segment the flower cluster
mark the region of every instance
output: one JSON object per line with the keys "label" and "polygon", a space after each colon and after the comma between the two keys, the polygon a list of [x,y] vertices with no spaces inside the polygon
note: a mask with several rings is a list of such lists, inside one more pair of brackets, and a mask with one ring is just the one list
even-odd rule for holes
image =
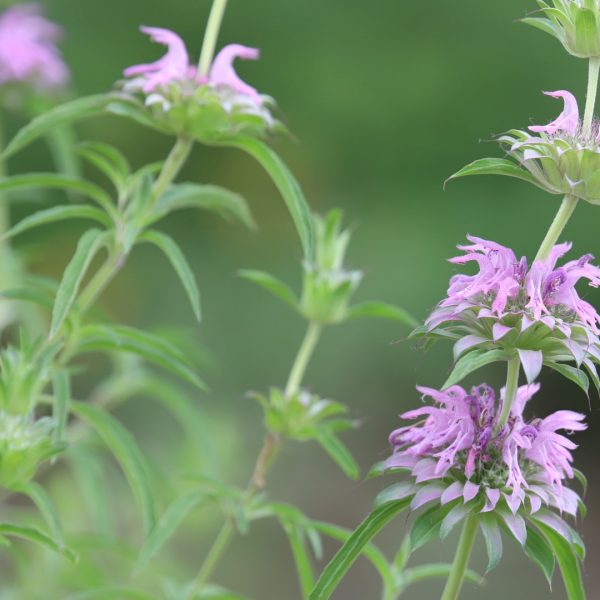
{"label": "flower cluster", "polygon": [[[539,388],[537,384],[519,387],[506,426],[498,424],[503,405],[504,389],[498,402],[494,390],[483,384],[468,391],[457,385],[442,391],[425,388],[417,389],[434,403],[405,413],[400,418],[416,422],[393,431],[389,439],[395,453],[385,463],[385,469],[409,470],[411,479],[395,493],[407,497],[413,495],[412,506],[414,510],[436,500],[443,506],[457,500],[470,511],[482,513],[496,511],[505,517],[508,526],[514,531],[517,516],[528,518],[539,513],[538,518],[559,518],[544,509],[544,505],[574,516],[578,513],[580,497],[565,485],[565,481],[574,477],[572,452],[577,446],[558,431],[581,431],[585,429],[584,416],[575,412],[562,410],[542,419],[526,420],[523,415],[526,405]],[[524,528],[518,526],[520,538],[524,533]]]}
{"label": "flower cluster", "polygon": [[69,79],[69,71],[62,58],[56,44],[61,35],[60,27],[42,17],[40,6],[34,4],[24,4],[8,8],[0,17],[0,85],[25,82],[40,89],[63,87]]}
{"label": "flower cluster", "polygon": [[272,99],[262,94],[239,78],[233,67],[234,59],[253,60],[259,59],[259,50],[236,44],[227,45],[216,56],[207,74],[202,74],[190,61],[185,44],[177,34],[167,29],[142,26],[141,31],[149,35],[152,40],[167,47],[167,53],[154,63],[135,65],[125,69],[124,74],[128,79],[122,86],[126,93],[143,94],[145,105],[153,110],[153,117],[165,127],[176,132],[184,131],[201,139],[212,139],[241,132],[259,134],[274,127],[276,123],[269,109]]}
{"label": "flower cluster", "polygon": [[446,298],[436,308],[426,322],[427,333],[443,330],[457,339],[455,353],[457,357],[470,349],[498,347],[518,351],[530,380],[535,379],[544,361],[574,360],[578,365],[584,364],[596,382],[594,361],[600,361],[600,317],[594,308],[577,294],[576,285],[581,279],[587,279],[590,285],[596,287],[600,286],[600,269],[591,263],[593,256],[587,255],[558,267],[557,261],[571,249],[571,243],[555,245],[546,259],[534,261],[530,268],[525,257],[518,259],[512,250],[497,243],[469,236],[470,245],[458,246],[465,254],[449,260],[455,264],[476,263],[479,268],[475,275],[456,274],[451,280]]}
{"label": "flower cluster", "polygon": [[568,91],[561,90],[553,92],[546,92],[546,95],[564,100],[564,109],[557,119],[545,126],[532,126],[528,129],[539,136],[521,130],[512,130],[499,138],[509,155],[530,173],[534,182],[543,189],[553,194],[567,194],[587,201],[594,204],[600,203],[600,125],[594,122],[586,130],[581,122],[576,98]]}

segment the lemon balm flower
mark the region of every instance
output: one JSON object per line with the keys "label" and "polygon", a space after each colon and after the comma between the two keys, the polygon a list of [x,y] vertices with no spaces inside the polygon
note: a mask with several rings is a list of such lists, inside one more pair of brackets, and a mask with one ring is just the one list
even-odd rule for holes
{"label": "lemon balm flower", "polygon": [[0,84],[19,83],[27,83],[39,89],[50,89],[64,86],[69,81],[69,72],[56,45],[61,35],[61,28],[44,18],[40,7],[36,4],[23,4],[9,8],[0,15]]}

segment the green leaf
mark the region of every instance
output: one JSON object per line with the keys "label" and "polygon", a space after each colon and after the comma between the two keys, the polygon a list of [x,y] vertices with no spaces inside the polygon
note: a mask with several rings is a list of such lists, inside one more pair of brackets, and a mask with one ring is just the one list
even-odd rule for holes
{"label": "green leaf", "polygon": [[536,522],[536,526],[541,532],[550,546],[557,561],[562,574],[564,584],[567,592],[568,600],[585,600],[586,596],[582,579],[579,561],[576,553],[572,546],[560,535],[548,526],[540,522]]}
{"label": "green leaf", "polygon": [[517,178],[533,184],[539,187],[539,185],[535,178],[527,171],[521,168],[511,161],[506,159],[496,158],[486,158],[477,160],[469,164],[448,178],[448,181],[466,176],[477,175],[502,175]]}
{"label": "green leaf", "polygon": [[226,218],[232,217],[236,218],[250,229],[255,229],[256,225],[245,200],[241,195],[221,187],[213,185],[204,185],[192,183],[183,183],[173,185],[161,196],[148,220],[147,224],[153,223],[175,210],[188,209],[198,209],[216,212]]}
{"label": "green leaf", "polygon": [[58,513],[54,504],[43,487],[34,481],[19,484],[11,488],[16,492],[28,496],[36,506],[47,524],[51,535],[60,548],[64,549],[65,545]]}
{"label": "green leaf", "polygon": [[275,152],[259,139],[238,137],[225,144],[241,149],[255,158],[267,172],[280,192],[290,212],[299,234],[306,258],[310,261],[315,257],[315,238],[311,213],[300,186],[288,168]]}
{"label": "green leaf", "polygon": [[544,18],[528,17],[519,20],[519,22],[532,26],[551,35],[555,37],[560,37],[555,27],[550,20]]}
{"label": "green leaf", "polygon": [[505,351],[497,349],[489,351],[479,350],[474,350],[465,354],[456,362],[450,375],[442,387],[443,390],[462,381],[466,376],[482,367],[495,362],[507,360],[508,356]]}
{"label": "green leaf", "polygon": [[314,586],[315,579],[311,560],[307,549],[304,530],[300,525],[284,521],[281,521],[287,536],[292,552],[302,594],[302,598],[307,598]]}
{"label": "green leaf", "polygon": [[93,259],[104,243],[106,238],[104,233],[97,229],[90,229],[80,239],[74,255],[64,273],[56,295],[52,316],[50,337],[54,337],[62,325],[70,310],[75,300],[82,281]]}
{"label": "green leaf", "polygon": [[126,118],[148,128],[166,133],[170,133],[167,129],[160,126],[158,120],[151,117],[146,107],[137,100],[132,98],[119,97],[115,95],[108,98],[109,102],[106,109],[109,113]]}
{"label": "green leaf", "polygon": [[163,233],[152,230],[144,232],[140,237],[140,241],[153,244],[159,248],[163,252],[170,262],[177,274],[184,288],[190,302],[192,309],[197,320],[201,321],[200,295],[194,274],[184,254],[176,242],[169,236]]}
{"label": "green leaf", "polygon": [[53,433],[53,438],[55,443],[60,443],[63,439],[63,434],[66,424],[69,412],[69,404],[71,395],[70,388],[70,378],[67,370],[63,369],[55,372],[53,376],[53,390],[54,394],[53,409],[53,418],[55,422],[55,427]]}
{"label": "green leaf", "polygon": [[145,592],[126,587],[104,586],[71,595],[65,598],[65,600],[114,600],[118,598],[120,600],[157,600],[156,596],[153,596]]}
{"label": "green leaf", "polygon": [[[452,571],[454,565],[448,564],[440,564],[434,563],[426,565],[410,568],[403,573],[403,579],[405,582],[406,586],[410,585],[431,579],[447,579]],[[469,581],[479,586],[483,586],[485,582],[484,578],[468,568],[465,573],[465,580]]]}
{"label": "green leaf", "polygon": [[584,55],[591,56],[597,56],[599,50],[598,35],[598,26],[596,14],[598,6],[594,5],[594,10],[586,9],[581,9],[577,11],[577,15],[575,21],[575,34],[577,41],[577,47],[579,52]]}
{"label": "green leaf", "polygon": [[343,443],[329,429],[322,427],[318,427],[316,434],[316,439],[322,447],[343,471],[350,478],[354,480],[358,479],[360,475],[360,469],[357,463]]}
{"label": "green leaf", "polygon": [[20,538],[37,544],[64,556],[72,562],[77,562],[78,558],[76,554],[70,549],[65,547],[47,535],[34,528],[24,527],[12,524],[2,523],[0,526],[0,535]]}
{"label": "green leaf", "polygon": [[17,224],[8,230],[1,238],[6,239],[20,234],[30,229],[59,221],[70,219],[87,219],[94,220],[108,227],[112,225],[111,219],[102,211],[96,208],[84,205],[62,205],[39,211],[23,219]]}
{"label": "green leaf", "polygon": [[437,504],[418,516],[413,523],[410,532],[411,551],[413,552],[427,543],[432,539],[439,535],[442,523],[445,517],[456,504],[456,502],[441,506]]}
{"label": "green leaf", "polygon": [[354,532],[325,568],[310,595],[308,600],[327,600],[368,543],[386,524],[410,505],[410,499],[404,499],[384,504],[374,510],[361,524]]}
{"label": "green leaf", "polygon": [[111,97],[104,95],[95,95],[74,100],[58,106],[33,119],[15,135],[2,154],[2,159],[8,158],[40,137],[46,135],[62,125],[87,118],[102,113]]}
{"label": "green leaf", "polygon": [[503,549],[502,539],[499,526],[495,515],[487,513],[481,513],[479,516],[479,522],[485,541],[488,557],[488,563],[486,573],[492,571],[499,563],[502,557]]}
{"label": "green leaf", "polygon": [[163,338],[144,331],[125,326],[111,325],[86,325],[79,330],[77,352],[88,352],[102,350],[133,353],[172,372],[202,390],[206,389],[205,385],[196,374],[183,352]]}
{"label": "green leaf", "polygon": [[544,361],[544,365],[554,370],[566,378],[575,383],[587,394],[589,390],[589,379],[583,370],[566,364],[549,361]]}
{"label": "green leaf", "polygon": [[150,535],[155,525],[155,503],[148,475],[149,470],[143,454],[139,448],[130,432],[118,421],[108,413],[89,404],[71,401],[71,410],[80,418],[94,429],[119,463],[128,481],[141,513],[146,536]]}
{"label": "green leaf", "polygon": [[284,301],[295,309],[298,309],[298,300],[292,290],[287,285],[268,273],[256,270],[245,270],[238,270],[238,274],[242,277],[258,285]]}
{"label": "green leaf", "polygon": [[109,195],[101,188],[92,183],[80,178],[56,173],[31,173],[29,174],[12,176],[0,179],[0,192],[19,190],[46,189],[57,189],[79,193],[84,195],[93,200],[115,219],[119,217]]}
{"label": "green leaf", "polygon": [[414,328],[418,326],[419,322],[409,313],[403,308],[382,302],[374,301],[362,303],[348,309],[347,318],[349,319],[365,317],[370,317],[381,318],[398,321]]}
{"label": "green leaf", "polygon": [[144,544],[138,559],[134,568],[134,573],[139,573],[158,552],[161,548],[174,534],[177,529],[189,514],[205,500],[210,497],[205,491],[201,491],[195,490],[176,499],[167,509],[161,517]]}
{"label": "green leaf", "polygon": [[527,525],[527,540],[523,550],[532,561],[538,565],[544,574],[550,587],[551,585],[555,567],[555,560],[553,551],[546,540],[531,527]]}

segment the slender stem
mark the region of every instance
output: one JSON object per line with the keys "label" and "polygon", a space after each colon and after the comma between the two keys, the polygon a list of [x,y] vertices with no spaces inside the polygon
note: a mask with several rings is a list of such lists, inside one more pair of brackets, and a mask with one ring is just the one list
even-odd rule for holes
{"label": "slender stem", "polygon": [[97,299],[109,284],[123,265],[126,259],[125,255],[118,255],[115,257],[109,257],[96,273],[87,286],[82,292],[79,298],[79,306],[80,314],[86,313],[96,301]]}
{"label": "slender stem", "polygon": [[600,71],[600,58],[594,57],[589,59],[588,68],[588,83],[584,116],[583,125],[583,133],[588,134],[590,133],[592,125],[596,100],[598,83]]}
{"label": "slender stem", "polygon": [[284,394],[288,398],[298,392],[302,379],[320,336],[322,328],[320,324],[314,322],[310,322],[305,336],[299,350],[289,376]]}
{"label": "slender stem", "polygon": [[561,205],[536,255],[535,260],[544,260],[548,257],[551,250],[558,240],[577,205],[578,199],[567,194],[563,200]]}
{"label": "slender stem", "polygon": [[497,431],[500,431],[506,424],[510,415],[510,411],[517,395],[519,374],[520,374],[520,360],[518,354],[508,360],[507,377],[502,412],[496,427]]}
{"label": "slender stem", "polygon": [[466,519],[458,546],[456,552],[452,570],[446,584],[441,600],[457,600],[462,586],[465,574],[470,558],[477,533],[478,525],[477,517],[471,515]]}
{"label": "slender stem", "polygon": [[229,518],[223,526],[216,538],[192,586],[188,595],[189,599],[195,598],[198,591],[209,581],[212,574],[220,561],[235,533],[235,526]]}
{"label": "slender stem", "polygon": [[165,192],[168,187],[174,180],[186,161],[192,148],[193,140],[186,137],[181,136],[177,138],[176,142],[168,156],[159,175],[154,184],[152,191],[152,203],[155,204]]}
{"label": "slender stem", "polygon": [[213,2],[207,23],[198,67],[198,75],[203,76],[208,75],[215,51],[217,40],[224,14],[227,4],[227,0],[213,0]]}

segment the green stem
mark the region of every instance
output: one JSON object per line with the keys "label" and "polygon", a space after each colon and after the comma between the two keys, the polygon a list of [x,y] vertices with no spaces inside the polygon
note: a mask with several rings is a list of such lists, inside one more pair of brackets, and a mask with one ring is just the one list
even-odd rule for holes
{"label": "green stem", "polygon": [[588,68],[588,83],[584,116],[583,125],[583,134],[589,134],[591,130],[593,120],[595,104],[596,100],[598,83],[600,71],[600,58],[594,57],[589,59]]}
{"label": "green stem", "polygon": [[477,517],[470,515],[465,521],[459,544],[457,548],[453,565],[452,570],[446,584],[441,600],[457,600],[461,589],[475,540],[478,528],[478,524]]}
{"label": "green stem", "polygon": [[556,243],[575,209],[579,200],[573,196],[567,195],[563,200],[561,205],[536,255],[535,260],[545,260]]}
{"label": "green stem", "polygon": [[208,75],[215,51],[216,44],[224,14],[227,4],[227,0],[214,0],[212,5],[207,24],[203,41],[198,68],[198,75],[203,76]]}
{"label": "green stem", "polygon": [[189,156],[193,145],[193,139],[181,136],[177,138],[176,142],[168,156],[159,175],[154,184],[152,191],[152,204],[156,203],[175,179]]}
{"label": "green stem", "polygon": [[95,274],[87,286],[82,292],[79,298],[79,313],[83,314],[88,311],[112,280],[123,265],[126,259],[124,255],[120,254],[114,257],[110,256]]}
{"label": "green stem", "polygon": [[309,362],[320,336],[322,329],[321,325],[314,322],[310,322],[306,333],[295,360],[288,379],[284,395],[288,398],[298,392],[300,387],[301,382]]}
{"label": "green stem", "polygon": [[518,354],[508,361],[507,375],[502,413],[496,426],[497,431],[501,431],[508,421],[511,409],[516,397],[518,389],[518,382],[520,371],[520,360]]}

